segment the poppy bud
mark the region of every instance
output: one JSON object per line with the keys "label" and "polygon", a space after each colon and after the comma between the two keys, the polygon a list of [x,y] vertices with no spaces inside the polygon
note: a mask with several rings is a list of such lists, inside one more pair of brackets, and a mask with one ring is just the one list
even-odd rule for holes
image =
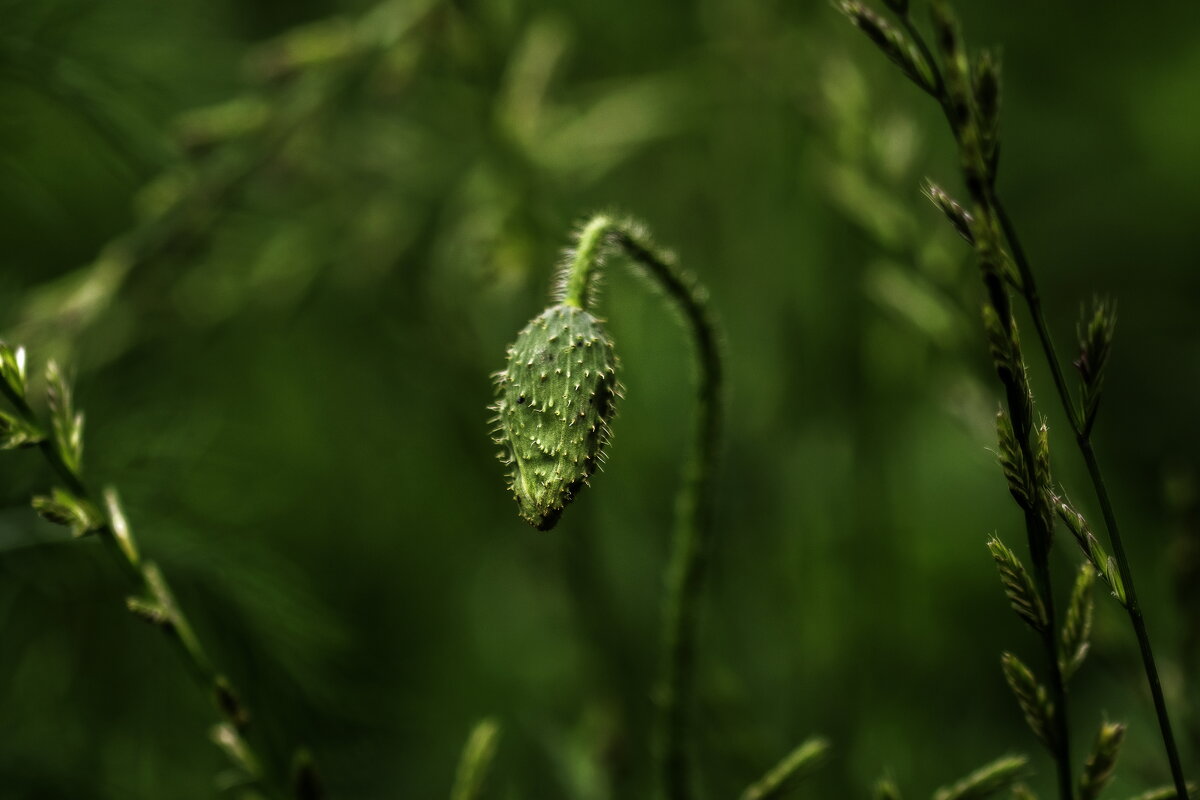
{"label": "poppy bud", "polygon": [[521,516],[540,530],[549,530],[603,458],[603,450],[609,439],[609,424],[619,392],[613,346],[600,321],[587,311],[564,303],[550,306],[523,329],[508,351],[507,367],[496,376],[498,400],[495,404],[497,443],[505,446],[500,459],[510,467],[510,486],[518,503]]}

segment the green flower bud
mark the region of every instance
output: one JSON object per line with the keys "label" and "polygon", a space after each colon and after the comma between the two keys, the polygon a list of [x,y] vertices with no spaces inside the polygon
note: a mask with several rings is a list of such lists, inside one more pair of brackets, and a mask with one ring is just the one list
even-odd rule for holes
{"label": "green flower bud", "polygon": [[496,442],[505,446],[499,457],[511,469],[510,484],[522,517],[541,530],[550,530],[602,459],[619,390],[613,346],[600,321],[587,311],[564,303],[549,307],[522,330],[508,352],[507,369],[497,374]]}

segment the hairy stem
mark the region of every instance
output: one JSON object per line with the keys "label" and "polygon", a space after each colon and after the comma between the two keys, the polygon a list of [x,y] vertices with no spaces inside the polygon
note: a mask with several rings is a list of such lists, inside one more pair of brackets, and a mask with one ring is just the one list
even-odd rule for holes
{"label": "hairy stem", "polygon": [[717,327],[709,309],[705,293],[635,226],[600,215],[584,226],[564,285],[564,302],[581,308],[587,305],[589,284],[606,244],[616,248],[637,265],[681,315],[694,351],[697,373],[695,392],[696,407],[693,450],[683,470],[683,479],[677,500],[672,548],[665,579],[666,591],[663,635],[664,657],[659,694],[660,794],[668,800],[687,800],[695,796],[689,726],[691,705],[695,691],[696,651],[701,595],[707,568],[713,530],[708,511],[717,445],[720,436],[723,369]]}

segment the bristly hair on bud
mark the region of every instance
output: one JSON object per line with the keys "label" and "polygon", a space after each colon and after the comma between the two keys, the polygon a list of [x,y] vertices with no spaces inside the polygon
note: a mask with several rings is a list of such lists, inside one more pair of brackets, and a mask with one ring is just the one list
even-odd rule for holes
{"label": "bristly hair on bud", "polygon": [[1090,315],[1083,311],[1077,329],[1079,355],[1074,364],[1080,375],[1082,386],[1082,418],[1085,431],[1091,431],[1098,409],[1116,325],[1116,307],[1114,301],[1098,298],[1093,299]]}
{"label": "bristly hair on bud", "polygon": [[[842,0],[834,5],[858,28],[891,60],[900,67],[907,77],[928,93],[936,94],[935,80],[932,66],[902,32],[889,23],[873,10],[857,0]],[[889,7],[894,3],[907,3],[902,0],[890,0]]]}
{"label": "bristly hair on bud", "polygon": [[496,376],[498,399],[495,405],[497,443],[505,446],[500,459],[510,467],[510,484],[523,518],[542,531],[554,527],[562,512],[601,463],[610,435],[609,427],[620,392],[614,348],[600,320],[586,310],[565,304],[554,304],[523,328],[508,352],[507,367]]}

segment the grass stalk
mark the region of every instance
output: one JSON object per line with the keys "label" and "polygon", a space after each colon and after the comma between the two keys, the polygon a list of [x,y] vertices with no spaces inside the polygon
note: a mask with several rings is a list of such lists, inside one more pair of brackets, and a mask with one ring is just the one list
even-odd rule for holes
{"label": "grass stalk", "polygon": [[[276,786],[265,771],[263,760],[246,736],[251,717],[229,681],[213,663],[183,610],[179,606],[166,578],[153,562],[143,560],[114,490],[109,489],[99,496],[85,480],[80,466],[82,417],[72,410],[69,387],[54,361],[47,368],[52,425],[44,426],[26,398],[23,353],[0,343],[0,375],[0,391],[16,412],[19,422],[30,437],[24,444],[34,444],[64,486],[72,508],[80,513],[79,519],[69,522],[34,501],[43,517],[72,526],[75,535],[98,535],[135,590],[127,599],[128,610],[163,631],[198,684],[213,697],[220,718],[210,736],[244,775],[247,783],[270,797],[284,798],[290,795]],[[63,434],[67,424],[74,427],[74,441]]]}
{"label": "grass stalk", "polygon": [[[984,222],[990,217],[998,227],[1003,241],[1007,244],[1016,268],[1017,289],[1032,320],[1058,395],[1071,427],[1101,509],[1126,597],[1124,603],[1139,647],[1176,794],[1187,797],[1187,786],[1144,616],[1137,598],[1131,565],[1125,550],[1116,515],[1091,438],[1092,429],[1096,418],[1095,407],[1076,406],[1050,333],[1034,273],[1015,226],[995,190],[996,161],[994,152],[991,158],[983,159],[979,184],[985,188],[990,202]],[[906,72],[931,75],[931,80],[916,82],[940,104],[961,152],[964,148],[962,129],[955,112],[955,105],[937,62],[919,29],[914,23],[905,4],[894,8],[922,63]],[[968,186],[972,184],[972,176],[967,174]]]}
{"label": "grass stalk", "polygon": [[1022,296],[1032,317],[1063,408],[1075,435],[1076,442],[1084,461],[1106,525],[1113,553],[1125,590],[1127,600],[1125,606],[1138,643],[1175,789],[1180,797],[1187,797],[1187,786],[1149,635],[1137,596],[1130,562],[1126,554],[1115,511],[1090,437],[1096,415],[1081,415],[1074,402],[1047,326],[1034,274],[1014,225],[1001,202],[996,200],[997,214],[1021,276]]}
{"label": "grass stalk", "polygon": [[972,199],[972,217],[964,215],[978,258],[985,289],[985,322],[997,371],[1003,387],[1012,448],[1011,467],[1023,485],[1013,493],[1023,511],[1037,594],[1045,613],[1045,624],[1039,631],[1050,676],[1050,690],[1053,703],[1052,729],[1045,738],[1055,762],[1061,800],[1074,799],[1067,699],[1058,653],[1053,585],[1049,561],[1053,520],[1038,460],[1031,437],[1035,428],[1033,400],[1028,384],[1008,287],[1010,280],[1002,249],[993,189],[997,145],[994,139],[996,107],[990,108],[988,120],[981,111],[978,87],[972,83],[971,66],[957,24],[945,2],[933,2],[937,56],[911,18],[907,3],[892,5],[911,44],[876,14],[854,0],[847,0],[841,7],[854,24],[876,41],[890,44],[884,50],[914,82],[938,102],[954,134],[964,178]]}

